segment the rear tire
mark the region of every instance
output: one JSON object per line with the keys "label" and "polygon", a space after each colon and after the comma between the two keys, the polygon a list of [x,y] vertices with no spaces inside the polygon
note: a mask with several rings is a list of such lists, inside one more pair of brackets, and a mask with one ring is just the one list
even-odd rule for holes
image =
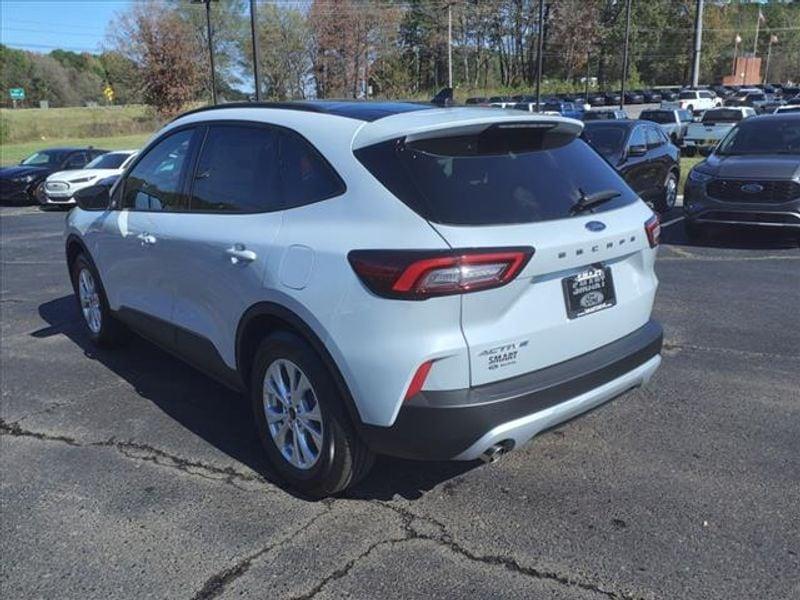
{"label": "rear tire", "polygon": [[251,402],[258,436],[273,467],[290,486],[313,498],[323,498],[340,492],[360,481],[368,472],[375,457],[357,435],[348,417],[343,399],[327,367],[311,346],[297,335],[287,332],[277,332],[264,339],[256,354],[250,385]]}
{"label": "rear tire", "polygon": [[81,253],[77,256],[72,264],[71,271],[73,286],[80,311],[92,342],[99,346],[106,347],[113,347],[125,341],[128,335],[127,328],[112,315],[102,283],[95,267],[85,254]]}

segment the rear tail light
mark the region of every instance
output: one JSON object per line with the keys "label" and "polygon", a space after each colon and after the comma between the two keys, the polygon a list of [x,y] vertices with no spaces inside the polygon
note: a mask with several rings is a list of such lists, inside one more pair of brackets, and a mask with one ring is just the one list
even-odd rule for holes
{"label": "rear tail light", "polygon": [[368,289],[380,296],[399,299],[420,300],[435,296],[458,294],[503,286],[513,280],[521,272],[535,251],[530,247],[504,248],[433,251],[406,251],[356,250],[349,253],[348,260],[356,273]]}
{"label": "rear tail light", "polygon": [[645,230],[651,248],[655,248],[660,242],[661,225],[658,215],[653,215],[644,225]]}
{"label": "rear tail light", "polygon": [[420,392],[431,369],[433,361],[428,361],[420,365],[413,377],[404,397],[404,401],[406,401]]}

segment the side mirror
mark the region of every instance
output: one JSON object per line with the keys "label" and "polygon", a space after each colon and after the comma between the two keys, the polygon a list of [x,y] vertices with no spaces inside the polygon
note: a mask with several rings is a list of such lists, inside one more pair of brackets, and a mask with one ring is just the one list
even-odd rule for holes
{"label": "side mirror", "polygon": [[633,145],[629,147],[628,154],[629,157],[640,157],[646,155],[647,151],[647,145]]}
{"label": "side mirror", "polygon": [[102,185],[95,185],[80,190],[75,193],[74,197],[79,208],[89,211],[99,211],[108,208],[110,201],[110,188]]}
{"label": "side mirror", "polygon": [[701,156],[706,157],[710,156],[713,152],[715,148],[715,146],[701,146],[699,149],[699,153]]}

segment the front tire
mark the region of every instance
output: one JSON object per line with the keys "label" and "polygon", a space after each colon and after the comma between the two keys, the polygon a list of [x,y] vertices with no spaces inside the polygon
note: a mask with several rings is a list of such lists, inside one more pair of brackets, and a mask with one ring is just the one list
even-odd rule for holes
{"label": "front tire", "polygon": [[251,402],[258,436],[273,467],[290,486],[312,497],[321,498],[336,494],[355,484],[366,475],[373,463],[374,457],[357,435],[347,415],[343,399],[328,369],[316,352],[305,340],[289,332],[277,332],[264,339],[256,354],[250,385]]}
{"label": "front tire", "polygon": [[664,213],[674,208],[677,200],[678,190],[678,178],[676,174],[671,171],[666,179],[663,192],[661,196],[658,200],[655,205],[656,210],[660,213]]}
{"label": "front tire", "polygon": [[71,271],[73,285],[78,306],[92,342],[99,346],[110,347],[117,345],[125,340],[127,332],[125,328],[111,313],[103,286],[98,273],[89,259],[83,254],[79,254],[73,262]]}

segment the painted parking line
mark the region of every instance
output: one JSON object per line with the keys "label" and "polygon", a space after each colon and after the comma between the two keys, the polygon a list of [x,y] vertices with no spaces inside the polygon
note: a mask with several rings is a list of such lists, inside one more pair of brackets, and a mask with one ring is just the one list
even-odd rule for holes
{"label": "painted parking line", "polygon": [[681,216],[674,219],[661,223],[661,227],[664,228],[684,220],[685,216]]}

